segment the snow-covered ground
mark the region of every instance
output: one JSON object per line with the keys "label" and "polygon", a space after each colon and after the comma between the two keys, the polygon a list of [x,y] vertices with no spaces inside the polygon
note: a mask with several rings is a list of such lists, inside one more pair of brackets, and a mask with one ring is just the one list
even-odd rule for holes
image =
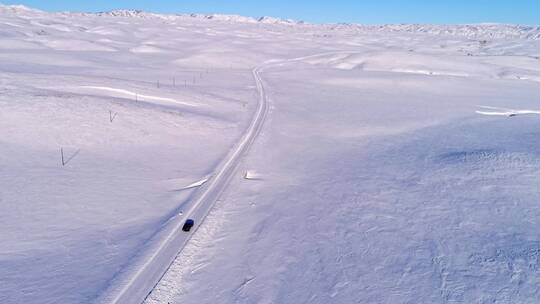
{"label": "snow-covered ground", "polygon": [[489,24],[450,26],[408,25],[366,26],[349,24],[313,25],[287,20],[217,15],[158,15],[130,10],[96,14],[46,13],[18,6],[0,6],[0,303],[90,303],[98,301],[153,249],[170,223],[191,208],[199,189],[213,186],[213,177],[246,133],[258,111],[261,89],[253,78],[256,66],[270,107],[264,124],[213,209],[145,302],[153,303],[540,303],[540,191],[540,27]]}

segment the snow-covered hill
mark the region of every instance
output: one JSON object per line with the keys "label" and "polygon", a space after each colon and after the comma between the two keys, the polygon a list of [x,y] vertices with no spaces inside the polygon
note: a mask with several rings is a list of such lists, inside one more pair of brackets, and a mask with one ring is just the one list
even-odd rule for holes
{"label": "snow-covered hill", "polygon": [[[425,34],[441,36],[453,36],[466,37],[472,39],[525,39],[540,40],[540,26],[526,25],[498,24],[475,24],[451,25],[407,24],[370,25],[350,24],[352,23],[335,24],[308,24],[302,21],[265,16],[257,18],[235,15],[213,14],[161,14],[151,13],[139,10],[113,10],[113,11],[93,13],[75,13],[65,12],[56,14],[66,17],[82,15],[86,16],[115,17],[149,19],[158,19],[171,21],[182,20],[187,18],[222,21],[236,23],[253,23],[276,24],[293,25],[300,26],[304,25],[313,28],[323,28],[339,30],[348,29],[363,32],[404,33]],[[47,13],[20,5],[0,5],[0,12],[22,15],[29,14],[47,14]]]}
{"label": "snow-covered hill", "polygon": [[[539,27],[514,25],[404,25],[310,24],[266,17],[258,18],[224,15],[173,14],[165,15],[128,10],[99,13],[49,13],[20,6],[0,6],[0,303],[98,303],[113,291],[142,292],[158,283],[145,302],[158,303],[539,303],[540,195],[537,190],[540,168],[539,113],[540,45]],[[216,184],[226,185],[205,222],[197,217],[196,230],[179,236],[190,240],[160,282],[130,279],[129,275],[167,268],[176,251],[167,260],[155,252],[178,244],[162,246],[171,227],[185,219],[199,192],[212,183],[240,142],[249,142],[251,148],[228,165],[237,169]],[[257,132],[248,132],[262,99],[268,102],[267,120]],[[258,136],[245,139],[246,132]]]}
{"label": "snow-covered hill", "polygon": [[423,33],[438,36],[455,36],[473,39],[529,39],[536,40],[540,39],[540,26],[508,25],[510,24],[481,24],[459,25],[431,25],[409,24],[403,25],[366,26],[356,25],[351,25],[361,31],[379,31],[386,32],[409,33]]}

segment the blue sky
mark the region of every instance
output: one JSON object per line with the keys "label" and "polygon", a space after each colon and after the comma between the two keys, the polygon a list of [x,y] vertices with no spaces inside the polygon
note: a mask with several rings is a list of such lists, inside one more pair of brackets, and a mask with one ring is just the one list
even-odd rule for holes
{"label": "blue sky", "polygon": [[190,0],[184,1],[160,0],[105,0],[83,1],[57,0],[0,0],[3,4],[20,4],[51,11],[61,11],[65,10],[80,11],[102,11],[121,8],[140,9],[148,11],[164,13],[185,13],[189,12],[204,13],[218,13],[237,14],[249,16],[259,16],[266,15],[315,22],[350,22],[374,24],[391,23],[468,23],[488,22],[532,24],[540,24],[540,0],[269,0],[265,1],[231,0],[212,1],[206,0]]}

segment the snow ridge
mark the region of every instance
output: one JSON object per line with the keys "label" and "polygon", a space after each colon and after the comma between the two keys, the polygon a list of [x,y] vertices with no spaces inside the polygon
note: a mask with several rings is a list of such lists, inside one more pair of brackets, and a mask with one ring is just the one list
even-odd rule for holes
{"label": "snow ridge", "polygon": [[305,22],[291,20],[265,16],[257,18],[231,14],[199,14],[195,13],[185,14],[161,14],[151,13],[140,10],[115,10],[111,11],[94,13],[87,13],[83,15],[89,16],[110,17],[137,18],[146,19],[156,19],[173,20],[186,18],[190,18],[202,20],[212,20],[229,22],[240,23],[254,23],[277,24],[301,24]]}
{"label": "snow ridge", "polygon": [[417,34],[419,33],[438,36],[455,36],[464,37],[472,39],[515,39],[540,40],[540,26],[535,26],[508,24],[485,24],[442,25],[416,24],[399,24],[377,25],[343,24],[330,25],[330,29],[340,30],[346,28],[362,32],[371,32],[376,31],[386,33],[412,33]]}
{"label": "snow ridge", "polygon": [[[95,15],[102,17],[104,16],[115,17],[140,18],[145,18],[160,17],[160,15],[145,12],[141,10],[111,10],[113,11],[95,13]],[[89,14],[87,15],[91,15],[93,14]]]}
{"label": "snow ridge", "polygon": [[[270,24],[293,25],[302,26],[319,27],[334,30],[352,30],[359,34],[376,32],[387,33],[403,33],[422,34],[440,36],[455,36],[473,39],[513,39],[540,40],[540,25],[494,24],[487,23],[477,24],[447,25],[413,24],[397,24],[375,25],[367,25],[352,23],[328,24],[309,24],[302,21],[265,16],[257,18],[237,15],[219,14],[160,14],[147,12],[140,10],[125,10],[121,9],[95,13],[74,13],[68,12],[58,13],[65,17],[74,16],[127,18],[156,19],[171,21],[179,20],[189,18],[201,20],[210,20],[233,23]],[[0,4],[0,13],[5,14],[13,14],[22,16],[36,14],[48,14],[48,13],[21,5],[4,5]]]}
{"label": "snow ridge", "polygon": [[32,13],[45,13],[43,11],[25,6],[26,5],[5,5],[1,3],[0,4],[0,13],[5,14],[13,14],[22,15]]}

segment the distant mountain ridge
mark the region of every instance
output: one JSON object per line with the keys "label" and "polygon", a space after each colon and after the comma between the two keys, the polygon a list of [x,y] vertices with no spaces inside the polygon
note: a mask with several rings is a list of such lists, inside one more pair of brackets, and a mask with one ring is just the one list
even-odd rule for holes
{"label": "distant mountain ridge", "polygon": [[517,39],[540,40],[540,26],[532,26],[509,24],[486,24],[439,25],[419,24],[399,24],[377,25],[341,24],[332,26],[334,29],[347,28],[362,32],[371,32],[376,31],[380,32],[403,33],[421,33],[430,35],[451,36],[467,37],[473,39]]}
{"label": "distant mountain ridge", "polygon": [[296,26],[297,25],[313,27],[319,27],[330,30],[336,30],[345,29],[355,31],[359,33],[371,32],[392,33],[418,33],[432,35],[454,36],[465,37],[473,39],[517,39],[540,40],[540,26],[533,26],[510,24],[493,24],[489,23],[479,24],[444,25],[416,24],[397,24],[375,25],[367,25],[352,23],[326,24],[313,24],[287,19],[265,16],[256,18],[238,15],[216,14],[160,14],[147,12],[140,10],[115,10],[103,12],[91,13],[82,13],[68,12],[50,13],[27,7],[23,5],[4,5],[0,4],[0,13],[6,13],[20,15],[27,15],[46,14],[68,16],[74,16],[124,18],[155,19],[174,21],[174,20],[185,19],[213,20],[218,21],[236,23],[270,24]]}
{"label": "distant mountain ridge", "polygon": [[294,20],[265,16],[257,18],[243,16],[239,15],[219,14],[198,14],[194,13],[188,14],[162,14],[150,13],[139,10],[115,10],[111,11],[94,13],[88,13],[85,15],[94,15],[112,17],[126,17],[147,18],[172,19],[183,18],[188,17],[192,18],[214,20],[234,22],[249,23],[283,24],[298,24],[305,23],[302,21],[299,22]]}

